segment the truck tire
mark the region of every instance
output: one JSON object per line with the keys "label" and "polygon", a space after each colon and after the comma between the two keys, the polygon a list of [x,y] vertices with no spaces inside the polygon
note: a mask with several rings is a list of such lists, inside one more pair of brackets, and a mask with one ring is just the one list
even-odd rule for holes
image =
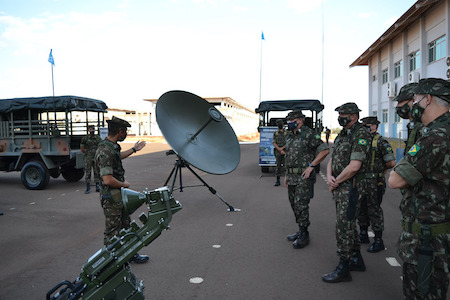
{"label": "truck tire", "polygon": [[21,180],[23,184],[27,189],[34,190],[40,190],[45,189],[48,183],[50,178],[48,169],[46,167],[42,162],[38,161],[30,161],[25,164],[21,171]]}
{"label": "truck tire", "polygon": [[67,166],[61,167],[61,173],[64,179],[69,182],[74,182],[78,181],[82,178],[84,177],[84,169],[76,169],[74,166],[71,165]]}
{"label": "truck tire", "polygon": [[57,168],[49,169],[49,173],[51,177],[56,179],[57,178],[60,176],[61,172],[60,168],[59,167],[55,167]]}

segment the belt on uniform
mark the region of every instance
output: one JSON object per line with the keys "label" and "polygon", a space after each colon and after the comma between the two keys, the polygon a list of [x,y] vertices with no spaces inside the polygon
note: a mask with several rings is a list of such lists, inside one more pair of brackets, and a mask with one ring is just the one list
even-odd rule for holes
{"label": "belt on uniform", "polygon": [[287,175],[288,174],[300,174],[304,172],[306,170],[302,168],[286,168]]}
{"label": "belt on uniform", "polygon": [[433,224],[423,224],[415,222],[408,222],[404,220],[402,220],[402,227],[405,231],[419,235],[422,235],[422,228],[423,226],[427,226],[430,228],[431,232],[431,236],[435,236],[443,234],[450,234],[450,222],[441,223]]}
{"label": "belt on uniform", "polygon": [[382,177],[385,175],[382,173],[359,173],[356,177],[359,182],[359,180],[368,179],[376,179],[380,177]]}

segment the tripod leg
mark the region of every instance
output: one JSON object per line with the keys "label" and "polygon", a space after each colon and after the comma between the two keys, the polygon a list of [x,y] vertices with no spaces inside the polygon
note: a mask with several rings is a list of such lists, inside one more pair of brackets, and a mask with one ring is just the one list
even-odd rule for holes
{"label": "tripod leg", "polygon": [[166,180],[164,184],[164,186],[167,186],[167,184],[172,176],[177,167],[176,165],[175,165],[170,174]]}
{"label": "tripod leg", "polygon": [[198,179],[208,188],[210,192],[218,197],[222,202],[228,206],[230,212],[238,211],[234,209],[234,207],[229,204],[218,194],[217,193],[215,189],[207,184],[189,165],[186,165],[186,166],[197,178]]}

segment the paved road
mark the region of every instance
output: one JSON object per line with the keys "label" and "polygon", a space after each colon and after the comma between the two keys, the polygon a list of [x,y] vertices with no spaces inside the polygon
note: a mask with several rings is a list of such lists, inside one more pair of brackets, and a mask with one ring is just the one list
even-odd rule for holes
{"label": "paved road", "polygon": [[[310,205],[311,223],[311,244],[303,249],[293,249],[285,236],[297,230],[284,187],[273,187],[274,178],[270,173],[262,176],[258,164],[258,144],[241,145],[241,161],[237,169],[230,174],[217,176],[198,171],[196,172],[239,212],[228,212],[226,205],[204,187],[186,187],[201,184],[188,170],[183,169],[184,192],[175,191],[173,196],[183,204],[183,209],[172,217],[171,231],[166,231],[140,253],[150,255],[150,261],[143,265],[132,264],[132,270],[139,279],[144,279],[147,299],[401,299],[401,268],[387,263],[399,261],[394,247],[400,230],[399,192],[388,189],[383,204],[386,222],[385,245],[388,250],[375,254],[362,251],[368,270],[362,273],[352,272],[353,282],[326,285],[321,280],[321,275],[334,269],[338,262],[334,232],[335,208],[325,181],[319,175],[315,188],[315,196]],[[0,210],[6,214],[0,217],[0,299],[43,299],[48,290],[63,279],[73,280],[77,277],[84,262],[102,246],[104,220],[97,193],[84,194],[84,182],[68,183],[61,179],[52,179],[48,188],[43,191],[30,191],[21,186],[19,173],[0,173]],[[163,185],[173,166],[176,157],[165,155],[166,144],[149,144],[142,152],[124,161],[128,181],[132,184],[131,188],[140,191],[147,187],[153,189]],[[202,283],[190,283],[191,278],[202,278]],[[145,208],[141,208],[133,214],[134,219]],[[321,170],[325,173],[325,162]]]}

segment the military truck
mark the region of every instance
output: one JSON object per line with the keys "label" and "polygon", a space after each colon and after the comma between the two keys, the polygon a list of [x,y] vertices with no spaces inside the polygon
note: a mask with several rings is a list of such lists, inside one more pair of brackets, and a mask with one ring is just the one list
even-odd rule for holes
{"label": "military truck", "polygon": [[[323,128],[322,121],[322,113],[324,106],[319,100],[311,99],[306,99],[302,100],[272,100],[260,102],[259,106],[254,111],[259,114],[259,122],[258,131],[260,135],[259,164],[263,173],[269,172],[269,167],[276,167],[276,159],[274,153],[274,147],[272,143],[273,134],[278,128],[276,125],[277,120],[281,120],[286,124],[285,116],[287,111],[300,110],[306,115],[305,121],[305,125],[309,127],[319,134],[320,134]],[[284,112],[282,117],[269,118],[269,112]]]}
{"label": "military truck", "polygon": [[84,156],[80,149],[80,143],[83,136],[87,134],[88,125],[94,125],[97,129],[104,126],[104,114],[107,108],[106,104],[99,100],[75,96],[61,96],[51,97],[40,97],[5,99],[0,99],[0,171],[21,171],[21,181],[25,187],[32,190],[45,189],[49,182],[50,176],[57,179],[61,174],[68,182],[75,182],[84,177]]}

